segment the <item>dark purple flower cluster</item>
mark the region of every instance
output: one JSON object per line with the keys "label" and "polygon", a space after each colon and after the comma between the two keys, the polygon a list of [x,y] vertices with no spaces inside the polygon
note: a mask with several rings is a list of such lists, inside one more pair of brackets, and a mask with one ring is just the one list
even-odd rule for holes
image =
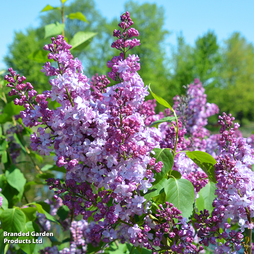
{"label": "dark purple flower cluster", "polygon": [[99,76],[96,72],[95,76],[92,76],[91,81],[94,83],[91,85],[91,89],[93,90],[91,93],[92,96],[96,99],[102,100],[103,98],[103,93],[105,92],[105,88],[110,84],[110,82],[106,77],[106,75],[103,75]]}
{"label": "dark purple flower cluster", "polygon": [[[146,126],[148,126],[152,124],[153,122],[157,120],[156,114],[155,111],[156,104],[156,100],[155,99],[153,100],[144,101],[142,105],[141,104],[138,110],[138,111],[144,118],[144,122]],[[161,117],[162,119],[163,115],[163,113]]]}
{"label": "dark purple flower cluster", "polygon": [[32,85],[28,82],[24,83],[27,77],[21,76],[14,71],[12,70],[14,69],[10,68],[7,70],[11,73],[4,76],[6,77],[4,79],[8,82],[7,87],[11,87],[13,89],[9,92],[9,96],[17,95],[19,96],[19,100],[18,98],[14,99],[14,104],[17,105],[23,106],[23,104],[25,108],[28,108],[29,106],[33,107],[32,100],[32,99],[37,93],[38,92],[34,90]]}
{"label": "dark purple flower cluster", "polygon": [[[195,218],[196,222],[194,223],[194,227],[197,231],[197,234],[199,238],[199,242],[205,246],[209,246],[209,244],[216,245],[215,252],[219,254],[230,253],[237,253],[241,248],[241,242],[244,236],[240,232],[236,232],[233,230],[229,231],[231,227],[229,223],[223,222],[225,218],[225,207],[222,205],[216,207],[213,211],[211,216],[207,210],[201,211],[199,215],[195,213]],[[219,242],[216,240],[223,240],[224,240]]]}
{"label": "dark purple flower cluster", "polygon": [[199,192],[202,188],[206,186],[206,185],[209,181],[206,174],[204,172],[200,171],[195,171],[197,172],[191,172],[188,174],[187,175],[185,179],[189,180],[193,185],[196,192]]}
{"label": "dark purple flower cluster", "polygon": [[[171,253],[167,249],[175,252],[176,253],[200,253],[204,248],[201,246],[197,247],[194,243],[194,239],[195,233],[193,229],[190,225],[186,223],[188,221],[181,216],[181,211],[179,210],[170,203],[166,202],[165,207],[159,205],[160,209],[157,210],[156,219],[156,225],[154,229],[156,238],[153,241],[153,245],[157,246],[167,251],[164,253]],[[168,242],[170,242],[170,246],[168,246]]]}

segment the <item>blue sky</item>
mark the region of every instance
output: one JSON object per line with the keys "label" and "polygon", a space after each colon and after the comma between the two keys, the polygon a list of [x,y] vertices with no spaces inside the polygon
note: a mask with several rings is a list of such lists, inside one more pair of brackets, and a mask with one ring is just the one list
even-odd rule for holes
{"label": "blue sky", "polygon": [[[167,45],[170,44],[173,48],[176,44],[176,38],[181,32],[185,38],[186,42],[193,45],[198,36],[201,36],[209,30],[214,31],[218,37],[219,43],[223,44],[223,40],[227,39],[233,32],[238,31],[250,42],[254,44],[254,1],[252,0],[173,0],[139,0],[135,2],[142,3],[147,2],[156,4],[163,7],[165,11],[165,28],[172,32],[167,39]],[[2,57],[8,53],[8,44],[12,43],[14,36],[14,31],[24,31],[27,27],[31,26],[35,27],[39,25],[39,12],[48,4],[55,6],[60,6],[60,0],[18,0],[4,1],[2,0],[0,6],[1,10],[0,21],[0,33],[1,37],[0,42],[0,69],[5,68]],[[125,0],[95,0],[97,7],[101,14],[110,20],[114,17],[118,17],[125,11],[124,6]],[[74,0],[68,0],[67,3]]]}

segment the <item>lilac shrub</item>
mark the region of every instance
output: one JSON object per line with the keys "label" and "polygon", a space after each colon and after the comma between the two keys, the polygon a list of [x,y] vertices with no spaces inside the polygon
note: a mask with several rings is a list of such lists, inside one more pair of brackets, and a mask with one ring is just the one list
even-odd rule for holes
{"label": "lilac shrub", "polygon": [[[81,62],[70,53],[71,46],[60,35],[52,39],[52,43],[44,46],[44,50],[49,51],[48,58],[55,60],[55,65],[47,61],[42,70],[50,79],[51,90],[38,94],[31,84],[10,68],[10,74],[5,77],[12,89],[9,94],[19,96],[13,101],[17,105],[26,107],[20,114],[25,127],[36,127],[37,131],[31,135],[31,146],[34,151],[47,156],[54,152],[56,166],[66,168],[66,180],[50,178],[46,180],[50,190],[54,190],[54,204],[50,201],[52,215],[56,215],[57,210],[63,203],[70,210],[69,217],[63,223],[65,230],[69,225],[71,233],[70,247],[59,251],[56,246],[44,248],[40,253],[89,253],[88,248],[98,248],[102,251],[116,240],[123,244],[130,243],[135,247],[146,248],[155,253],[202,253],[204,246],[215,245],[217,253],[232,253],[242,248],[243,230],[253,228],[254,206],[253,192],[254,186],[254,177],[250,167],[254,162],[251,138],[247,140],[237,135],[238,124],[233,125],[233,118],[224,114],[220,119],[221,129],[220,135],[211,135],[206,128],[208,117],[218,113],[218,106],[207,102],[204,88],[198,79],[187,87],[185,96],[174,98],[174,110],[177,120],[169,109],[155,115],[156,100],[144,101],[149,92],[138,72],[140,68],[139,57],[126,52],[141,44],[138,38],[139,32],[131,27],[133,23],[128,12],[121,15],[120,29],[114,30],[113,35],[117,40],[110,45],[121,52],[106,63],[110,70],[107,76],[97,74],[89,80],[83,73]],[[187,150],[208,152],[218,161],[215,166],[216,188],[216,198],[213,203],[214,208],[210,215],[208,210],[198,211],[195,207],[190,218],[184,218],[180,209],[165,200],[164,194],[145,198],[153,191],[157,178],[164,174],[167,179],[175,178],[171,171],[178,171],[184,183],[189,182],[196,197],[209,181],[209,176],[183,152]],[[172,167],[165,173],[164,163],[156,158],[155,149],[172,151]],[[158,128],[149,127],[154,121],[161,120],[166,116],[172,117],[172,122],[159,123]],[[50,224],[42,214],[39,221],[45,231],[50,229]],[[58,102],[60,106],[55,109],[48,109],[48,99]],[[231,230],[230,223],[241,226],[239,231]],[[110,86],[110,79],[117,84]]]}

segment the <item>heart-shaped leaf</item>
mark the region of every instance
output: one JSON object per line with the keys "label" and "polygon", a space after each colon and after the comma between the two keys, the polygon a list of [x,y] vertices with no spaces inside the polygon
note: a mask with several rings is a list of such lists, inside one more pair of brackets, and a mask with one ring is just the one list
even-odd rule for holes
{"label": "heart-shaped leaf", "polygon": [[19,208],[15,207],[16,208],[9,209],[2,211],[1,216],[0,214],[1,227],[4,231],[11,232],[18,232],[23,231],[26,221],[26,217],[25,215]]}
{"label": "heart-shaped leaf", "polygon": [[199,196],[196,201],[197,207],[199,211],[201,211],[205,209],[209,211],[210,213],[213,211],[213,207],[212,204],[216,196],[215,193],[216,186],[215,188],[215,183],[209,181],[206,185],[206,186],[201,189],[198,194],[199,194]]}
{"label": "heart-shaped leaf", "polygon": [[186,179],[179,179],[172,178],[168,179],[166,184],[164,188],[166,195],[166,201],[173,204],[177,208],[182,211],[182,216],[187,218],[192,214],[193,210],[193,206],[195,199],[195,195],[194,188],[191,182]]}

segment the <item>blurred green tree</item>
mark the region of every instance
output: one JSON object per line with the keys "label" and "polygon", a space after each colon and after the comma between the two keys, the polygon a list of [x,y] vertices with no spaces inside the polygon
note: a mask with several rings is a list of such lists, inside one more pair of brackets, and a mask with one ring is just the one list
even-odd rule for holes
{"label": "blurred green tree", "polygon": [[7,66],[11,67],[21,75],[27,76],[27,81],[33,84],[33,86],[41,92],[45,90],[49,89],[50,86],[48,81],[48,77],[41,74],[42,64],[34,61],[28,58],[31,52],[35,51],[43,47],[46,42],[43,38],[43,34],[44,32],[43,28],[34,29],[32,28],[28,28],[25,33],[21,32],[15,32],[14,40],[13,43],[8,46],[9,50],[8,54],[4,57],[4,61]]}
{"label": "blurred green tree", "polygon": [[177,46],[176,50],[173,50],[172,55],[172,70],[170,79],[168,84],[168,96],[171,97],[171,101],[172,103],[172,98],[176,95],[180,95],[185,93],[185,90],[183,86],[184,86],[193,82],[195,76],[194,69],[195,64],[193,54],[193,47],[192,47],[185,42],[184,38],[181,34],[177,39]]}
{"label": "blurred green tree", "polygon": [[217,37],[214,33],[214,32],[209,31],[201,37],[198,37],[196,41],[195,40],[195,45],[193,54],[194,60],[194,70],[195,76],[199,78],[203,84],[204,87],[208,87],[211,88],[215,86],[220,82],[219,78],[219,74],[218,70],[220,69],[221,61],[221,55],[219,51],[219,46],[217,41]]}
{"label": "blurred green tree", "polygon": [[243,118],[247,118],[253,121],[254,115],[252,108],[254,101],[254,77],[253,73],[254,67],[254,48],[252,44],[247,42],[245,38],[237,32],[231,35],[229,39],[225,41],[225,44],[222,50],[222,66],[220,69],[220,75],[222,79],[222,83],[216,92],[217,96],[213,99],[218,105],[222,111],[231,112],[235,117],[241,121]]}

